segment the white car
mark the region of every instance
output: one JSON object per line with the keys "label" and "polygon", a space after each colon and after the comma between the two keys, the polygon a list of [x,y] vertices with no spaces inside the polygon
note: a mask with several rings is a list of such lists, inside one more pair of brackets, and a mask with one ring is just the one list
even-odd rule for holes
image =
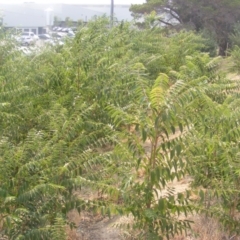
{"label": "white car", "polygon": [[75,37],[75,33],[72,31],[70,31],[67,33],[67,37],[74,38]]}
{"label": "white car", "polygon": [[32,45],[35,43],[35,42],[33,38],[28,36],[22,36],[19,41],[21,45],[27,46]]}
{"label": "white car", "polygon": [[22,32],[21,35],[23,37],[30,37],[35,41],[39,39],[39,37],[35,34],[32,32]]}

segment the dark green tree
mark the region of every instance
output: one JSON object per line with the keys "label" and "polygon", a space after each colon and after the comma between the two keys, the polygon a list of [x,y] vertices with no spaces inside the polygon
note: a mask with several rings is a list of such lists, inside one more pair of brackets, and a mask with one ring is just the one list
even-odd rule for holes
{"label": "dark green tree", "polygon": [[240,20],[240,1],[238,0],[231,1],[225,0],[171,0],[147,0],[147,2],[143,4],[132,5],[130,9],[135,17],[139,17],[154,10],[160,16],[158,19],[160,22],[169,26],[179,25],[179,24],[185,27],[199,31],[206,29],[212,32],[214,32],[219,49],[219,55],[225,56],[230,40],[230,36],[233,31],[235,23]]}

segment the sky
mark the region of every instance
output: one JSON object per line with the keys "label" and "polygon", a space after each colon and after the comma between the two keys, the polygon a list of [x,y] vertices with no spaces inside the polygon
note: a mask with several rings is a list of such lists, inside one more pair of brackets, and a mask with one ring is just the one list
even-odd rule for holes
{"label": "sky", "polygon": [[[0,0],[0,3],[10,3],[8,4],[15,3],[31,2],[40,3],[60,3],[77,4],[110,4],[111,2],[111,0]],[[145,0],[114,0],[114,3],[117,4],[140,4],[146,2]]]}

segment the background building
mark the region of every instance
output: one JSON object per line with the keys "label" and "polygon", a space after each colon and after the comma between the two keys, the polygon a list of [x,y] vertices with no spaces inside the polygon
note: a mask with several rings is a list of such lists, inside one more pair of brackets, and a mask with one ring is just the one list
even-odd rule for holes
{"label": "background building", "polygon": [[[50,27],[54,25],[54,19],[63,22],[67,19],[70,19],[74,22],[80,21],[86,22],[95,17],[104,16],[102,15],[110,16],[110,5],[89,5],[67,4],[39,4],[28,2],[29,3],[15,4],[0,4],[0,8],[2,16],[2,22],[4,27],[9,28],[13,28],[18,29],[22,31],[31,31],[38,34],[45,32]],[[131,21],[132,17],[129,9],[130,5],[115,5],[114,10],[114,14],[115,18],[119,21],[125,20],[127,21]]]}

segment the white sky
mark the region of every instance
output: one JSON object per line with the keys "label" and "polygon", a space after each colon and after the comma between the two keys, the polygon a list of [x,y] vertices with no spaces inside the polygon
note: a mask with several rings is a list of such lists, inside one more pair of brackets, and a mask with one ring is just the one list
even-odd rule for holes
{"label": "white sky", "polygon": [[[9,3],[7,4],[16,3],[30,2],[41,3],[46,3],[44,4],[51,3],[61,3],[78,4],[110,4],[111,2],[111,0],[0,0],[0,3]],[[114,3],[117,4],[140,4],[146,2],[145,0],[114,0]]]}

